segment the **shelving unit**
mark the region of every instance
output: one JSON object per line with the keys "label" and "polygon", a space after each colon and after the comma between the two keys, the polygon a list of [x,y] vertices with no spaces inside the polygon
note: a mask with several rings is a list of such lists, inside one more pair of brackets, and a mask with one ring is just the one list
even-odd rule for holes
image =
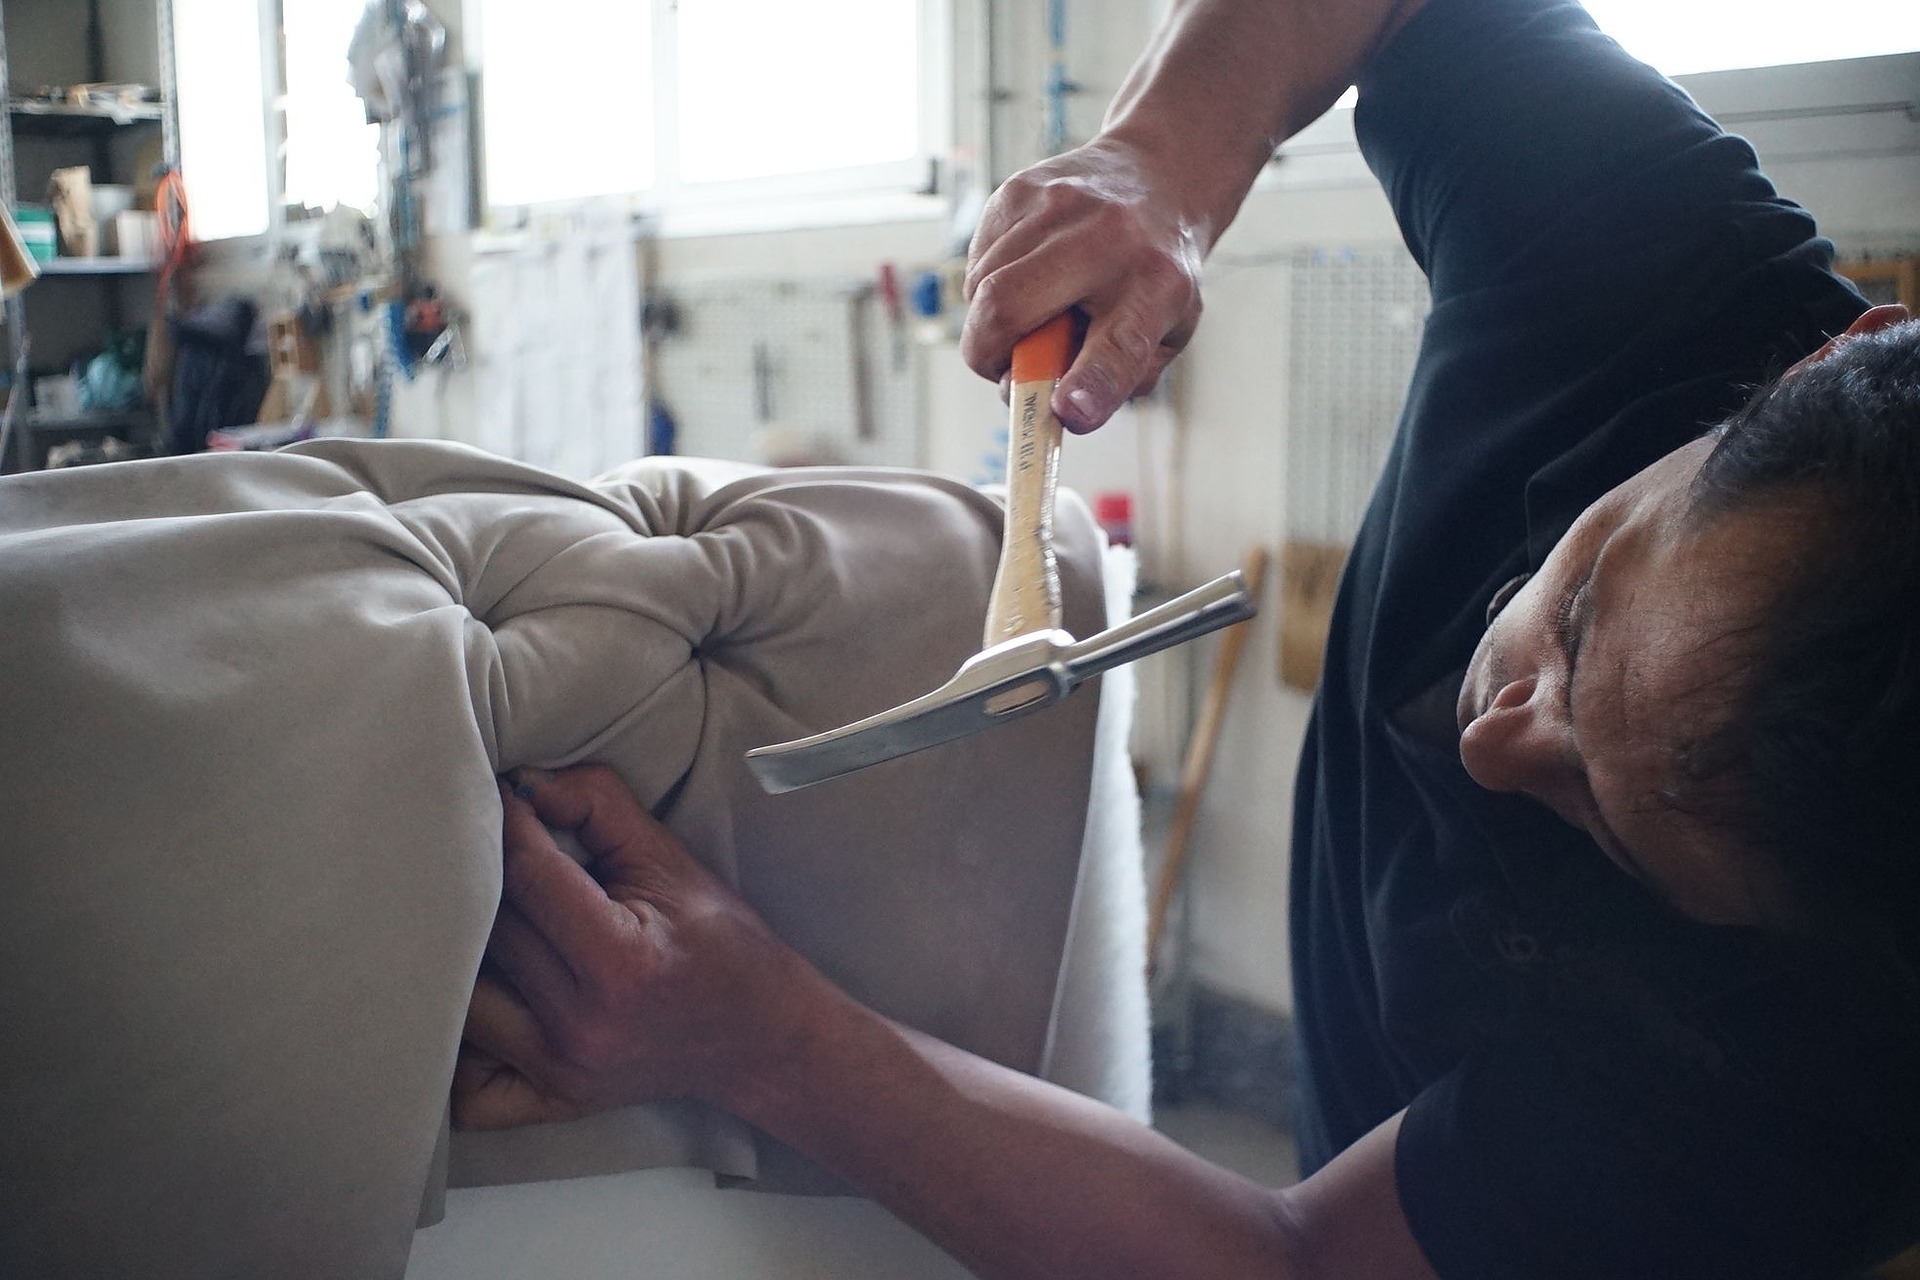
{"label": "shelving unit", "polygon": [[11,104],[9,110],[17,130],[38,130],[50,135],[90,136],[135,123],[161,123],[166,117],[165,103],[138,103],[112,108],[33,101],[19,101]]}
{"label": "shelving unit", "polygon": [[157,264],[148,260],[113,257],[94,257],[90,258],[58,258],[50,262],[40,264],[43,277],[69,275],[86,276],[145,275],[157,270]]}
{"label": "shelving unit", "polygon": [[[141,141],[159,136],[161,164],[178,164],[177,123],[174,106],[171,0],[3,0],[0,11],[0,201],[17,210],[23,194],[37,204],[52,168],[86,164],[96,183],[138,184],[135,157]],[[29,372],[7,457],[0,458],[0,471],[32,470],[45,465],[49,450],[63,443],[117,437],[142,452],[157,448],[162,423],[151,405],[124,412],[51,413],[32,402],[34,379],[67,372],[72,362],[101,350],[109,334],[138,329],[150,322],[157,262],[119,257],[56,258],[40,264],[41,282],[6,303],[7,369],[14,369],[29,342]],[[106,83],[152,84],[160,100],[75,104],[34,96],[39,87]]]}

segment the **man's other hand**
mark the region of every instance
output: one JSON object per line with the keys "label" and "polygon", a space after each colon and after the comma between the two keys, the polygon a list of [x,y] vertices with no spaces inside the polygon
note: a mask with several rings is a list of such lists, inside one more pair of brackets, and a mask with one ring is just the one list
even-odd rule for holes
{"label": "man's other hand", "polygon": [[1053,409],[1067,429],[1086,433],[1105,423],[1127,398],[1152,391],[1166,365],[1189,342],[1201,313],[1202,236],[1173,203],[1183,187],[1178,175],[1155,172],[1143,151],[1108,135],[1016,174],[989,201],[973,240],[965,289],[969,304],[961,352],[973,371],[995,381],[1008,374],[1014,342],[1056,315],[1077,307],[1089,320],[1081,353],[1054,393]]}
{"label": "man's other hand", "polygon": [[[772,1067],[804,1026],[804,991],[825,981],[769,931],[753,911],[690,856],[674,837],[648,815],[614,772],[594,765],[550,775],[524,773],[517,792],[503,788],[504,824],[503,898],[471,1003],[454,1081],[453,1118],[460,1128],[488,1129],[567,1119],[614,1107],[661,1098],[698,1098],[727,1106],[758,1072]],[[584,869],[558,848],[548,828],[573,831],[593,860]]]}

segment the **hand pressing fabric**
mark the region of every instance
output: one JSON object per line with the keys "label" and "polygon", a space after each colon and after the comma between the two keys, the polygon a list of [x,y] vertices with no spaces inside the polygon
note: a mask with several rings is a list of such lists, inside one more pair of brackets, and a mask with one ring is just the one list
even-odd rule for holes
{"label": "hand pressing fabric", "polygon": [[[504,819],[503,899],[471,1003],[453,1090],[454,1122],[464,1128],[489,1129],[568,1119],[623,1105],[666,1098],[694,1098],[736,1106],[739,1086],[774,1065],[799,1033],[807,989],[831,989],[803,959],[772,935],[760,918],[650,817],[612,771],[593,765],[550,775],[522,771],[516,789],[502,788]],[[585,869],[558,849],[548,827],[573,831],[593,859]]]}
{"label": "hand pressing fabric", "polygon": [[[490,1128],[572,1118],[603,1108],[660,1098],[695,1098],[718,1104],[858,1185],[982,1277],[1121,1280],[1188,1276],[1366,1276],[1386,1280],[1433,1280],[1394,1199],[1392,1153],[1400,1119],[1392,1119],[1298,1191],[1271,1191],[1208,1164],[1109,1108],[957,1049],[860,1007],[771,934],[759,917],[693,860],[604,768],[529,776],[505,793],[504,899],[472,1003],[454,1086],[454,1120],[463,1127]],[[585,870],[557,848],[548,827],[575,832],[593,860]]]}

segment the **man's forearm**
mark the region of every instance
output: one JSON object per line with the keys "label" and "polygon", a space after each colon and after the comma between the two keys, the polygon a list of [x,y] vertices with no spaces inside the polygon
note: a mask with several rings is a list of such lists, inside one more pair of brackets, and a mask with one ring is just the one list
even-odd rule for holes
{"label": "man's forearm", "polygon": [[[1434,1280],[1400,1210],[1393,1167],[1399,1116],[1389,1120],[1299,1187],[1275,1193],[1208,1165],[1115,1111],[896,1025],[857,1004],[782,942],[646,813],[611,771],[589,767],[551,776],[526,774],[503,797],[504,904],[487,951],[504,981],[483,972],[476,985],[454,1097],[456,1124],[485,1128],[548,1121],[649,1098],[694,1097],[724,1106],[849,1179],[986,1277],[1110,1280],[1190,1276]],[[548,827],[573,831],[594,859],[591,876],[556,846]]]}
{"label": "man's forearm", "polygon": [[1423,0],[1180,0],[1109,106],[1104,132],[1165,160],[1186,200],[1185,219],[1207,249],[1227,227],[1257,175],[1280,144],[1325,112],[1418,8]]}
{"label": "man's forearm", "polygon": [[822,984],[808,996],[810,1030],[779,1071],[755,1081],[725,1105],[851,1180],[984,1277],[1038,1277],[1299,1276],[1295,1241],[1283,1199],[1268,1190],[1198,1159],[1164,1138],[1099,1104],[990,1063],[881,1018]]}

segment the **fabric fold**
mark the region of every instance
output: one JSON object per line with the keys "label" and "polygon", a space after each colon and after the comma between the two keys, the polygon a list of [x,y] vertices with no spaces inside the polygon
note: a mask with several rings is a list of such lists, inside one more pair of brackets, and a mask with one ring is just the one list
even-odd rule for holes
{"label": "fabric fold", "polygon": [[[882,1011],[1026,1071],[1041,1067],[1077,874],[1098,698],[1088,694],[1004,728],[784,798],[761,794],[740,759],[749,747],[852,720],[936,688],[975,648],[999,541],[999,506],[973,489],[916,473],[846,470],[771,472],[704,462],[645,462],[587,486],[441,442],[323,442],[271,454],[168,459],[0,480],[0,778],[13,810],[0,838],[0,1132],[0,1273],[48,1275],[399,1275],[419,1210],[439,1193],[432,1174],[461,1018],[498,896],[498,771],[595,759],[613,766],[683,839],[835,980]],[[564,1177],[681,1162],[791,1190],[823,1185],[806,1164],[709,1109],[675,1104],[513,1134],[454,1134],[445,1161],[454,1185]],[[1102,625],[1098,534],[1082,505],[1067,497],[1059,521],[1068,628],[1084,636]]]}

